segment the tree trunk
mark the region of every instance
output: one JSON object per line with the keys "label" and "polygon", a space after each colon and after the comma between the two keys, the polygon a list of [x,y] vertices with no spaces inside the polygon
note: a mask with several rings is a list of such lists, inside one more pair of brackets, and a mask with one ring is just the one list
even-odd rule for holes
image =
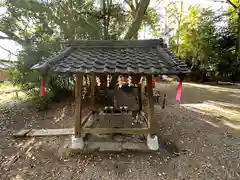
{"label": "tree trunk", "polygon": [[136,33],[133,37],[134,40],[137,40],[138,38],[138,32],[136,32]]}
{"label": "tree trunk", "polygon": [[237,46],[238,57],[237,60],[239,64],[240,58],[240,7],[238,7],[237,11],[238,9],[238,23],[237,21],[238,25],[238,31],[237,44],[236,42]]}
{"label": "tree trunk", "polygon": [[108,30],[107,25],[106,13],[107,15],[106,10],[106,4],[105,0],[100,0],[104,2],[102,2],[103,8],[102,6],[103,10],[102,8],[103,18],[103,32],[104,30],[103,34],[103,38],[104,40],[108,39],[107,35],[108,36],[107,28]]}
{"label": "tree trunk", "polygon": [[26,48],[30,46],[30,43],[23,39],[22,39],[16,35],[12,32],[8,30],[4,29],[1,29],[0,27],[0,31],[7,35],[8,36],[7,38],[5,37],[0,36],[0,39],[7,39],[12,40],[23,46],[23,48]]}
{"label": "tree trunk", "polygon": [[124,39],[131,39],[135,36],[139,29],[140,29],[143,18],[145,14],[147,8],[150,2],[150,0],[140,0],[139,4],[138,2],[138,7],[135,14],[135,17],[132,23],[128,29],[126,34],[125,35]]}
{"label": "tree trunk", "polygon": [[201,83],[204,83],[205,82],[206,72],[201,72]]}
{"label": "tree trunk", "polygon": [[237,11],[238,15],[238,21],[237,23],[238,28],[237,30],[238,32],[236,44],[237,60],[239,64],[240,62],[239,62],[240,60],[240,11],[239,0],[237,1],[238,5],[234,4],[231,0],[227,0],[228,3],[231,4],[232,7]]}
{"label": "tree trunk", "polygon": [[178,21],[178,25],[177,38],[177,45],[176,50],[178,58],[180,53],[179,47],[180,35],[180,28],[182,19],[183,7],[183,0],[181,0],[180,9],[180,13]]}
{"label": "tree trunk", "polygon": [[238,74],[234,73],[230,76],[231,79],[231,81],[234,85],[236,83],[236,79],[237,75]]}

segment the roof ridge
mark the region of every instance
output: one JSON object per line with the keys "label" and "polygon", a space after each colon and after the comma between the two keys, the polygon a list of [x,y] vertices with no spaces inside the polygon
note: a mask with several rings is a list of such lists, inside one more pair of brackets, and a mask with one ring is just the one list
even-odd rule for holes
{"label": "roof ridge", "polygon": [[11,67],[15,64],[13,63],[15,62],[11,61],[0,59],[0,69],[6,69]]}
{"label": "roof ridge", "polygon": [[151,39],[133,40],[76,40],[72,41],[70,45],[75,46],[73,47],[91,48],[95,47],[104,48],[108,47],[115,48],[132,47],[139,47],[154,46],[163,45],[163,39],[161,38],[159,39]]}
{"label": "roof ridge", "polygon": [[15,61],[10,60],[0,59],[1,62],[10,62],[10,63]]}
{"label": "roof ridge", "polygon": [[[64,50],[59,50],[61,51],[57,52],[55,56],[54,56],[50,59],[44,63],[40,66],[41,70],[41,74],[43,74],[47,73],[47,72],[51,65],[55,64],[55,63],[63,58],[71,52],[74,48],[72,46],[64,48]],[[35,64],[31,69],[34,69],[38,67],[35,67]],[[38,65],[37,63],[36,65]]]}
{"label": "roof ridge", "polygon": [[167,45],[163,43],[163,39],[153,39],[151,40],[113,40],[115,41],[107,40],[88,40],[74,41],[61,51],[57,53],[53,56],[43,61],[38,63],[31,68],[34,69],[39,69],[42,75],[48,72],[49,70],[57,72],[68,72],[77,73],[75,72],[89,73],[93,72],[98,73],[118,73],[149,74],[178,74],[190,72],[189,71],[184,63],[180,63],[177,57],[173,55],[169,49],[168,51]]}

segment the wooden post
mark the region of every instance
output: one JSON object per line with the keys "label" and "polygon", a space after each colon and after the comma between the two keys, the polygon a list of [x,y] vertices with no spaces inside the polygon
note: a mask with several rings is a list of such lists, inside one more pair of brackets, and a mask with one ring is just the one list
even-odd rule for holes
{"label": "wooden post", "polygon": [[151,135],[152,131],[153,122],[154,114],[154,109],[153,94],[152,80],[152,76],[150,75],[148,75],[147,78],[147,91],[148,107],[148,127]]}
{"label": "wooden post", "polygon": [[75,137],[77,137],[77,138],[81,137],[82,127],[81,128],[82,108],[82,97],[83,75],[81,73],[77,73],[76,75],[76,79],[75,94]]}
{"label": "wooden post", "polygon": [[114,74],[112,75],[111,84],[110,82],[111,86],[110,84],[111,89],[115,89],[116,87],[117,80],[118,78],[118,74]]}
{"label": "wooden post", "polygon": [[90,99],[91,103],[91,108],[95,109],[95,93],[96,79],[96,75],[93,73],[91,76],[91,84],[90,82],[91,86],[91,101]]}
{"label": "wooden post", "polygon": [[100,89],[105,89],[107,86],[107,74],[99,74],[100,84]]}
{"label": "wooden post", "polygon": [[138,84],[138,99],[139,107],[139,111],[143,110],[142,109],[142,85],[140,84]]}
{"label": "wooden post", "polygon": [[132,83],[137,85],[138,89],[138,96],[139,110],[140,112],[142,109],[142,93],[141,95],[142,91],[141,84],[140,79],[141,81],[141,76],[139,75],[134,75],[136,76],[132,76]]}

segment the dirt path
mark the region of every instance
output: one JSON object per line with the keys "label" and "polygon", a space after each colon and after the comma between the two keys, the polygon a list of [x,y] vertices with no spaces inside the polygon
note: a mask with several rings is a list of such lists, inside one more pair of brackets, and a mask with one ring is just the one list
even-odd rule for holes
{"label": "dirt path", "polygon": [[[178,108],[174,99],[175,95],[176,84],[157,84],[156,86],[162,93],[167,92],[167,105],[165,109],[161,109],[160,105],[155,105],[156,121],[155,130],[160,138],[160,142],[161,148],[159,152],[150,154],[142,153],[121,153],[117,154],[103,153],[97,153],[82,155],[74,155],[70,156],[63,146],[69,142],[70,137],[35,138],[31,144],[18,159],[8,170],[0,169],[0,179],[25,180],[66,180],[70,179],[93,180],[105,179],[118,180],[124,179],[157,180],[213,180],[217,179],[224,180],[240,180],[240,89],[227,87],[222,87],[192,84],[184,84],[182,103]],[[54,105],[50,111],[37,113],[34,109],[24,107],[3,109],[0,110],[0,164],[5,162],[22,149],[29,140],[19,140],[10,138],[8,134],[17,129],[29,127],[40,128],[48,128],[71,127],[73,122],[71,116],[73,113],[72,102],[65,102],[67,103]],[[177,146],[181,151],[181,155],[176,157],[172,157],[171,147],[165,147],[165,141],[171,141],[173,146]]]}

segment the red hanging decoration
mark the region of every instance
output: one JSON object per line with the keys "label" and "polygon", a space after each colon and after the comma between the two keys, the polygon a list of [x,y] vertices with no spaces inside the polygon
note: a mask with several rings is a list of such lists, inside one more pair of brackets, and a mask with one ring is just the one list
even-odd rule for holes
{"label": "red hanging decoration", "polygon": [[182,91],[182,81],[179,81],[176,91],[176,99],[179,103],[180,102]]}
{"label": "red hanging decoration", "polygon": [[152,87],[155,88],[156,80],[154,79],[152,79]]}
{"label": "red hanging decoration", "polygon": [[44,95],[44,79],[42,77],[41,81],[40,94],[41,97],[45,96]]}

